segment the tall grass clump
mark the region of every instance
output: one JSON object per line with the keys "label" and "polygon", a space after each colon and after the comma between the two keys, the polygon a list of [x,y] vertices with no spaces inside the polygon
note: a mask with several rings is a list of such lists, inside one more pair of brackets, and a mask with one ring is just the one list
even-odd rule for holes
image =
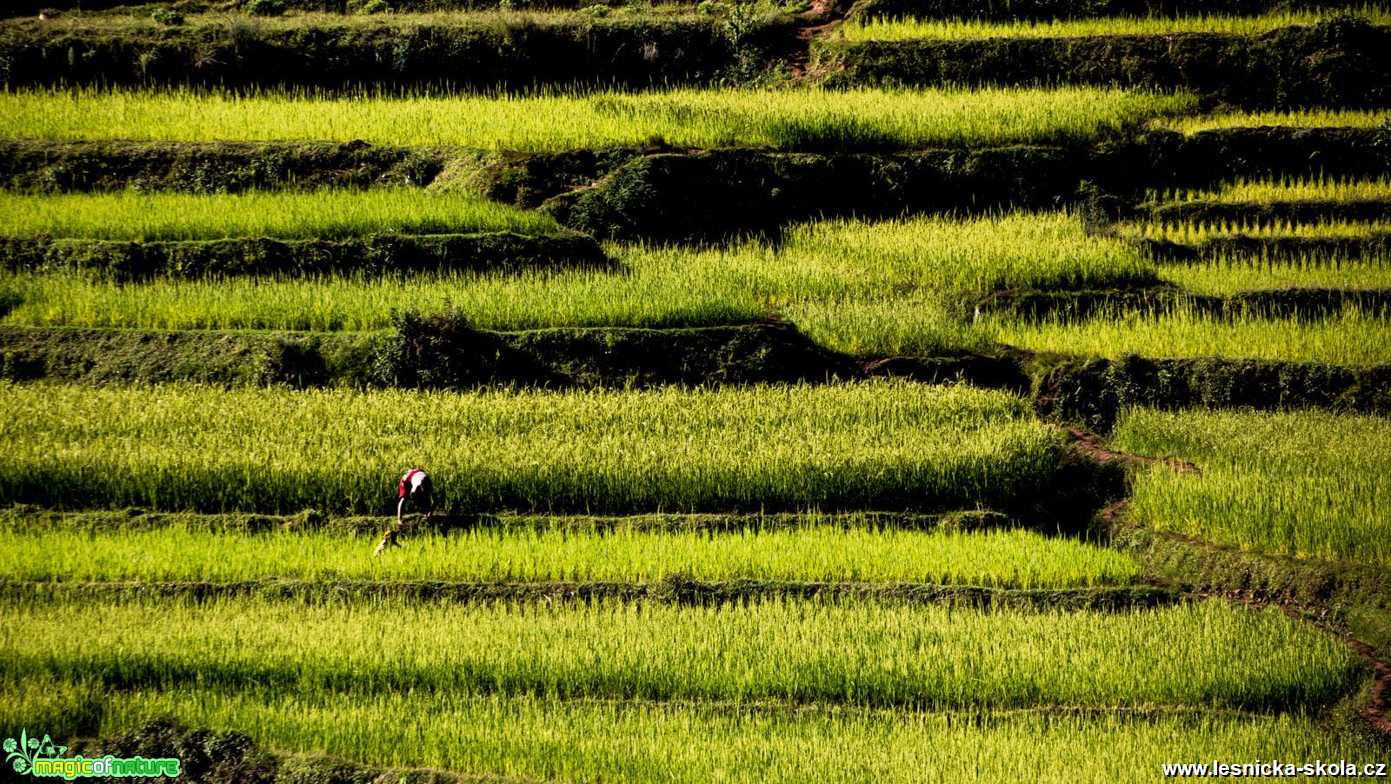
{"label": "tall grass clump", "polygon": [[619,92],[479,95],[451,94],[388,95],[364,92],[355,95],[284,92],[239,93],[178,89],[169,91],[74,89],[0,91],[0,137],[59,140],[125,139],[179,141],[363,140],[375,144],[537,151],[649,146],[658,141],[681,147],[753,146],[774,148],[972,146],[1080,142],[1160,116],[1193,109],[1194,96],[1071,86],[1054,89],[982,88],[825,90],[724,88],[716,90],[680,89],[633,94]]}
{"label": "tall grass clump", "polygon": [[458,604],[384,600],[367,604],[329,602],[292,611],[284,602],[242,599],[199,602],[142,601],[6,602],[0,676],[58,678],[104,684],[108,688],[264,689],[285,695],[360,694],[386,692],[553,695],[558,697],[844,704],[945,709],[1047,706],[1132,707],[1160,706],[1316,710],[1342,697],[1363,672],[1359,659],[1338,640],[1271,609],[1257,612],[1213,601],[1135,612],[971,611],[948,606],[869,602],[774,600],[707,606],[619,602]]}
{"label": "tall grass clump", "polygon": [[196,194],[135,191],[34,195],[0,192],[0,237],[43,237],[118,240],[198,240],[241,237],[268,237],[292,239],[334,239],[379,234],[440,234],[494,231],[545,233],[560,231],[557,223],[548,216],[515,208],[463,193],[435,193],[416,188],[378,188],[362,190],[328,189],[310,192],[273,191],[226,194]]}
{"label": "tall grass clump", "polygon": [[178,527],[101,534],[71,530],[24,534],[0,530],[0,547],[11,556],[0,568],[0,577],[42,581],[166,581],[233,582],[271,578],[314,580],[437,580],[483,582],[607,581],[649,583],[680,575],[706,581],[740,580],[894,582],[977,585],[1008,588],[1062,588],[1129,583],[1139,577],[1139,565],[1122,553],[1073,540],[1048,538],[1023,530],[968,533],[821,526],[790,530],[668,531],[473,530],[451,535],[419,535],[384,558],[365,559],[365,542],[349,534],[307,533],[248,534],[218,533]]}
{"label": "tall grass clump", "polygon": [[169,509],[293,512],[308,508],[378,513],[393,507],[396,478],[406,466],[423,464],[436,478],[440,504],[454,510],[673,511],[814,507],[936,509],[1009,506],[1042,491],[1058,468],[1059,432],[1033,419],[1018,397],[962,387],[923,387],[903,381],[805,386],[638,391],[429,393],[396,391],[254,389],[229,391],[195,386],[112,389],[0,385],[6,416],[0,430],[8,455],[0,469],[0,502],[30,502],[62,507],[141,505]]}
{"label": "tall grass clump", "polygon": [[1148,470],[1136,477],[1131,509],[1136,519],[1145,524],[1251,550],[1329,560],[1344,560],[1383,565],[1391,564],[1391,422],[1375,417],[1316,411],[1272,413],[1242,412],[1165,412],[1137,409],[1120,418],[1116,437],[1122,449],[1145,454],[1179,456],[1199,464],[1202,474]]}

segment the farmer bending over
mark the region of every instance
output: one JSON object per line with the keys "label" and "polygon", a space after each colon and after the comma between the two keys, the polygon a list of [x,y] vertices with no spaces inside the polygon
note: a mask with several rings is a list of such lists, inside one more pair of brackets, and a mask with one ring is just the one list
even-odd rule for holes
{"label": "farmer bending over", "polygon": [[430,514],[433,510],[432,483],[430,476],[421,468],[410,468],[403,473],[398,483],[398,502],[396,524],[385,533],[373,555],[379,555],[387,548],[396,544],[396,538],[404,527],[404,513],[408,501],[414,511]]}

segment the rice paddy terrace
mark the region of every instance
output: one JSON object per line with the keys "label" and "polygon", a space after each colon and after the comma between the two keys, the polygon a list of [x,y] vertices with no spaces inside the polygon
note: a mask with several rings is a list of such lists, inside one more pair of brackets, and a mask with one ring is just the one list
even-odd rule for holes
{"label": "rice paddy terrace", "polygon": [[[599,3],[468,0],[45,0],[0,10],[0,733],[91,754],[179,758],[190,782],[1098,782],[1162,780],[1167,763],[1388,763],[1391,746],[1391,6],[1341,0],[1138,0]],[[435,514],[409,516],[398,547],[371,556],[392,518],[396,477],[423,464],[436,480]]]}

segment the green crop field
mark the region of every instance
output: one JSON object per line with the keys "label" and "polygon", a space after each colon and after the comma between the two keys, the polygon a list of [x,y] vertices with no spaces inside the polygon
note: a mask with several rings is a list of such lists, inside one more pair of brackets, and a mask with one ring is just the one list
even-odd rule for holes
{"label": "green crop field", "polygon": [[1195,105],[1191,96],[1085,88],[1046,90],[998,88],[925,90],[675,90],[637,95],[616,93],[499,96],[429,95],[395,97],[366,93],[351,96],[317,95],[311,92],[262,92],[245,95],[224,92],[92,90],[0,92],[0,136],[33,139],[134,139],[200,141],[258,141],[296,139],[512,150],[560,150],[665,144],[696,147],[745,146],[785,148],[823,145],[913,147],[960,144],[991,145],[1085,140],[1156,116],[1184,112]]}
{"label": "green crop field", "polygon": [[1006,214],[966,219],[920,218],[892,221],[825,221],[791,226],[776,246],[762,240],[709,249],[629,245],[608,248],[620,269],[530,272],[507,276],[461,273],[389,276],[279,277],[121,282],[72,273],[20,273],[0,277],[0,297],[11,305],[2,322],[17,325],[181,329],[379,330],[390,326],[393,310],[458,311],[481,329],[524,329],[563,326],[671,327],[746,322],[776,316],[788,319],[825,346],[856,354],[891,354],[987,347],[988,337],[952,312],[961,298],[1001,289],[1107,288],[1156,283],[1156,266],[1120,239],[1088,235],[1077,217],[1064,212]]}
{"label": "green crop field", "polygon": [[1162,313],[1134,312],[1103,314],[1081,321],[1053,318],[1037,321],[999,320],[993,324],[997,338],[1006,343],[1034,350],[1111,357],[1134,354],[1170,358],[1221,357],[1325,363],[1354,366],[1391,364],[1391,322],[1381,312],[1369,312],[1349,305],[1336,314],[1324,318],[1298,321],[1268,318],[1258,313],[1241,313],[1231,317],[1208,316],[1185,307]]}
{"label": "green crop field", "polygon": [[178,759],[180,780],[202,784],[681,784],[1138,783],[1189,777],[1287,781],[1339,760],[1338,778],[1377,780],[1391,741],[1391,13],[1382,4],[1239,2],[824,3],[727,0],[652,4],[438,0],[17,0],[0,11],[0,761],[15,781],[58,771],[70,781]]}
{"label": "green crop field", "polygon": [[1159,124],[1174,128],[1188,134],[1227,129],[1261,127],[1312,128],[1349,128],[1370,129],[1386,125],[1391,119],[1391,112],[1383,110],[1317,109],[1294,111],[1234,111],[1215,114],[1180,116],[1163,120]]}
{"label": "green crop field", "polygon": [[[850,41],[952,40],[991,38],[1025,38],[1160,35],[1182,33],[1258,34],[1285,27],[1314,24],[1332,17],[1331,12],[1277,12],[1259,16],[1231,16],[1211,15],[1175,17],[1119,17],[1041,22],[1028,21],[1004,23],[969,20],[894,19],[855,19],[838,29],[838,36]],[[1391,16],[1379,7],[1369,6],[1356,14],[1375,24],[1391,23]]]}
{"label": "green crop field", "polygon": [[[310,580],[446,580],[479,582],[608,581],[651,582],[679,575],[701,580],[752,580],[932,583],[1032,589],[1124,584],[1138,577],[1138,564],[1120,553],[1063,538],[1047,538],[1026,530],[967,533],[812,527],[802,530],[720,532],[649,532],[621,530],[606,533],[545,530],[528,532],[477,530],[451,536],[426,536],[410,548],[375,561],[362,558],[365,542],[343,534],[232,535],[178,529],[119,533],[94,539],[88,532],[58,531],[24,535],[0,532],[0,546],[14,559],[0,568],[0,579],[51,581],[184,581],[229,582],[283,577]],[[85,554],[90,545],[96,547],[96,556]]]}
{"label": "green crop field", "polygon": [[[1275,609],[1253,613],[1211,602],[1136,613],[974,612],[947,608],[768,600],[729,608],[650,605],[605,601],[580,606],[464,605],[383,602],[368,606],[323,605],[289,618],[280,602],[239,600],[193,604],[96,602],[13,604],[5,609],[10,623],[27,632],[0,637],[5,677],[52,676],[109,686],[260,688],[308,696],[327,688],[352,693],[407,689],[462,694],[509,693],[594,698],[766,701],[944,708],[1066,706],[1207,706],[1248,710],[1280,706],[1313,709],[1334,699],[1357,677],[1359,662],[1330,637],[1294,624]],[[68,631],[81,617],[102,617],[96,640],[74,638]],[[160,637],[134,642],[136,631],[158,626]]]}
{"label": "green crop field", "polygon": [[1310,240],[1323,239],[1358,239],[1385,238],[1391,231],[1391,222],[1383,221],[1360,222],[1356,221],[1334,220],[1306,223],[1297,223],[1289,220],[1264,223],[1233,222],[1224,220],[1175,223],[1144,223],[1128,227],[1127,233],[1140,239],[1163,240],[1180,243],[1199,243],[1210,239],[1240,236],[1262,239],[1285,238]]}
{"label": "green crop field", "polygon": [[1387,471],[1391,425],[1381,418],[1314,412],[1267,414],[1228,412],[1178,413],[1137,410],[1124,417],[1118,429],[1119,444],[1143,453],[1180,456],[1201,466],[1202,475],[1181,475],[1154,469],[1136,477],[1135,515],[1147,524],[1237,546],[1309,557],[1391,564],[1390,515],[1391,478]]}
{"label": "green crop field", "polygon": [[1223,204],[1242,203],[1263,203],[1302,201],[1333,202],[1360,201],[1391,201],[1391,179],[1382,178],[1373,180],[1322,178],[1299,178],[1282,180],[1253,180],[1243,179],[1210,189],[1189,189],[1174,191],[1152,192],[1149,197],[1154,202],[1175,202],[1204,201]]}
{"label": "green crop field", "polygon": [[572,700],[525,696],[466,696],[424,693],[317,696],[261,694],[192,687],[132,690],[116,696],[94,684],[27,678],[21,683],[1,682],[0,721],[7,725],[41,714],[58,731],[79,725],[82,716],[99,715],[103,734],[128,730],[155,716],[175,716],[191,725],[236,728],[285,749],[392,767],[496,771],[498,775],[563,780],[618,780],[636,782],[858,782],[867,779],[900,784],[980,779],[1100,784],[1129,779],[1175,759],[1196,760],[1214,754],[1224,759],[1377,759],[1378,747],[1357,735],[1328,736],[1314,719],[1301,716],[1175,715],[1137,721],[1118,716],[1050,715],[1031,711],[995,714],[888,711],[864,708],[777,708],[646,701]]}
{"label": "green crop field", "polygon": [[[960,388],[920,389],[903,381],[815,387],[555,394],[544,392],[443,393],[261,390],[234,392],[196,387],[90,390],[9,385],[0,388],[9,417],[0,431],[11,451],[0,479],[0,499],[66,506],[141,504],[173,509],[296,511],[305,507],[367,512],[380,510],[395,476],[421,454],[431,455],[430,469],[453,479],[440,486],[441,504],[462,510],[533,509],[626,511],[869,505],[951,508],[987,501],[1010,502],[1041,487],[1056,467],[1059,433],[1027,417],[1024,401],[1006,394]],[[116,416],[120,411],[121,429],[93,425]],[[40,473],[62,479],[36,481]]]}
{"label": "green crop field", "polygon": [[1366,290],[1377,289],[1391,289],[1391,266],[1376,253],[1347,259],[1329,254],[1309,254],[1297,259],[1284,261],[1229,257],[1184,264],[1163,265],[1159,274],[1162,279],[1195,293],[1226,294],[1240,291],[1313,288]]}
{"label": "green crop field", "polygon": [[440,234],[479,231],[551,232],[560,229],[553,220],[539,214],[520,211],[470,195],[454,193],[428,193],[418,189],[391,189],[361,191],[325,190],[310,193],[258,192],[235,194],[178,194],[129,192],[33,196],[0,193],[0,237],[43,237],[115,240],[200,240],[238,237],[335,238],[385,233]]}

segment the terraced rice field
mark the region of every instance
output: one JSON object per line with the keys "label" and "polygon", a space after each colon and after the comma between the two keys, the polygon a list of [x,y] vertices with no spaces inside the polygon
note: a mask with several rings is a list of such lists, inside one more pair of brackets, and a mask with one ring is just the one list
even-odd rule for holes
{"label": "terraced rice field", "polygon": [[1210,294],[1227,294],[1242,291],[1290,289],[1326,289],[1375,290],[1391,288],[1391,267],[1375,254],[1346,259],[1328,254],[1312,254],[1290,261],[1276,261],[1235,257],[1222,258],[1182,265],[1167,265],[1160,269],[1160,278],[1195,293]]}
{"label": "terraced rice field", "polygon": [[1037,322],[1012,322],[1001,325],[996,334],[1007,343],[1032,350],[1109,357],[1132,355],[1166,358],[1195,358],[1223,356],[1265,360],[1320,363],[1348,366],[1388,364],[1387,339],[1391,337],[1391,324],[1383,312],[1367,313],[1352,306],[1326,318],[1298,321],[1265,317],[1259,314],[1214,318],[1182,307],[1172,312],[1104,314],[1081,321],[1054,319]]}
{"label": "terraced rice field", "polygon": [[960,714],[842,707],[789,709],[695,703],[564,700],[544,697],[395,694],[265,698],[243,692],[205,689],[139,690],[120,701],[107,701],[98,687],[28,678],[14,693],[23,703],[52,717],[44,726],[71,726],[71,717],[102,709],[106,727],[134,727],[149,716],[176,716],[190,724],[237,728],[283,748],[378,760],[382,766],[502,771],[502,775],[566,779],[619,778],[630,781],[858,781],[867,776],[889,782],[952,781],[973,778],[1003,779],[1024,776],[1047,782],[1103,782],[1126,778],[1138,768],[1156,769],[1173,756],[1195,759],[1209,752],[1231,757],[1288,754],[1311,759],[1374,759],[1378,749],[1356,738],[1328,739],[1308,718],[1160,715],[1144,721],[1104,715],[1018,713]]}
{"label": "terraced rice field", "polygon": [[1386,124],[1391,115],[1387,110],[1354,110],[1328,108],[1312,110],[1292,111],[1259,111],[1188,115],[1168,119],[1160,123],[1188,134],[1223,130],[1249,128],[1376,128]]}
{"label": "terraced rice field", "polygon": [[560,230],[553,220],[464,194],[426,194],[415,188],[360,191],[325,190],[306,193],[258,192],[235,194],[183,194],[124,192],[101,194],[69,194],[38,197],[0,194],[0,208],[6,215],[3,237],[148,241],[170,241],[257,237],[330,239],[384,233],[417,234],[444,234],[474,231],[509,231],[534,234]]}
{"label": "terraced rice field", "polygon": [[1201,475],[1176,475],[1150,470],[1136,478],[1135,515],[1147,524],[1245,548],[1327,559],[1383,564],[1387,562],[1387,473],[1379,467],[1386,458],[1387,424],[1384,419],[1313,412],[1256,413],[1238,412],[1166,413],[1137,409],[1123,419],[1117,430],[1118,443],[1145,453],[1181,456],[1202,466]]}
{"label": "terraced rice field", "polygon": [[[834,507],[951,509],[976,500],[1005,502],[1047,484],[1061,440],[1054,430],[1027,417],[1023,401],[1004,394],[961,388],[920,389],[904,382],[804,388],[788,387],[698,391],[600,392],[559,396],[541,391],[460,396],[450,393],[259,390],[229,393],[200,387],[94,390],[7,385],[0,392],[14,416],[3,432],[11,451],[0,489],[9,500],[54,504],[293,512],[306,507],[368,513],[381,511],[396,465],[422,450],[432,455],[431,470],[462,477],[441,489],[438,504],[463,511],[518,509],[576,511],[700,510]],[[37,464],[62,479],[56,483],[33,481]],[[96,427],[119,413],[123,428]]]}
{"label": "terraced rice field", "polygon": [[102,536],[99,558],[80,554],[93,537],[86,531],[60,530],[3,536],[6,550],[16,558],[5,578],[20,580],[154,581],[223,583],[274,578],[309,580],[445,580],[486,583],[593,581],[650,583],[678,576],[701,581],[755,580],[820,582],[960,584],[1010,589],[1046,589],[1129,584],[1139,576],[1139,565],[1122,554],[1066,538],[1048,538],[1027,529],[986,532],[925,532],[888,528],[809,525],[803,530],[761,530],[653,532],[621,528],[613,531],[554,530],[516,531],[473,530],[453,535],[424,536],[410,551],[386,562],[360,559],[361,538],[342,534],[226,534],[176,528]]}
{"label": "terraced rice field", "polygon": [[1037,144],[1090,139],[1152,117],[1177,113],[1194,106],[1193,96],[1088,88],[1053,90],[1014,89],[948,90],[857,89],[844,92],[800,89],[673,90],[636,94],[619,93],[463,95],[316,94],[308,91],[235,93],[197,91],[73,90],[0,92],[0,133],[8,138],[62,140],[123,139],[186,141],[366,141],[374,144],[448,146],[481,150],[548,151],[665,144],[680,147],[752,147],[861,146],[909,148],[949,144],[970,145]]}
{"label": "terraced rice field", "polygon": [[[1391,429],[1390,19],[1386,8],[1149,8],[1073,3],[958,6],[869,0],[852,8],[733,3],[498,9],[442,3],[253,1],[206,8],[52,2],[0,13],[0,634],[0,739],[16,776],[64,754],[179,759],[184,778],[210,784],[372,782],[1148,782],[1219,762],[1258,779],[1280,764],[1346,761],[1368,781],[1391,756],[1391,547]],[[397,506],[406,468],[427,469],[434,491]]]}
{"label": "terraced rice field", "polygon": [[[970,20],[858,18],[840,28],[838,34],[849,41],[875,41],[1058,38],[1153,35],[1194,33],[1256,34],[1293,26],[1308,25],[1331,18],[1334,13],[1313,11],[1293,12],[1286,11],[1254,16],[1203,15],[1167,17],[1118,17],[1094,19],[1067,19],[1044,22],[1030,21],[1005,23]],[[1370,5],[1356,13],[1376,24],[1385,24],[1391,19],[1383,8]]]}

